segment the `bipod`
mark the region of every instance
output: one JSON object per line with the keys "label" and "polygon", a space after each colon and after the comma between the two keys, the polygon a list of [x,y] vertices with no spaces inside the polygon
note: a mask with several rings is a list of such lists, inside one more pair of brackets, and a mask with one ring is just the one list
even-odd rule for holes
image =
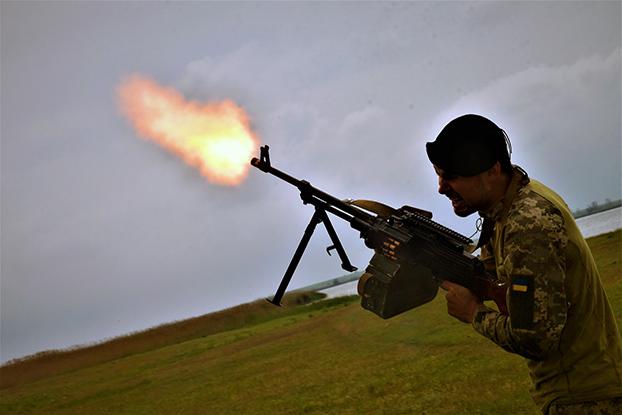
{"label": "bipod", "polygon": [[317,225],[321,222],[324,224],[333,244],[326,248],[328,255],[331,255],[330,251],[335,249],[338,253],[342,262],[341,266],[345,271],[353,272],[357,270],[350,262],[344,249],[324,208],[315,204],[315,211],[310,221],[305,230],[301,240],[274,296],[272,299],[266,299],[273,304],[279,306],[282,298],[287,288],[312,235]]}

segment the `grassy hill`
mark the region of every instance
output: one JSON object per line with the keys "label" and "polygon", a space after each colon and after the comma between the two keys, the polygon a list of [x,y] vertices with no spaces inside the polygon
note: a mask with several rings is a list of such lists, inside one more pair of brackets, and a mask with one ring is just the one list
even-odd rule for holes
{"label": "grassy hill", "polygon": [[[283,309],[268,307],[259,302],[165,326],[84,349],[46,354],[0,368],[0,413],[13,414],[408,414],[538,414],[527,393],[530,383],[522,358],[504,352],[471,329],[447,316],[443,297],[439,296],[431,303],[388,320],[383,320],[360,308],[356,297],[320,301],[309,305],[292,305]],[[589,239],[618,320],[622,325],[622,230]],[[304,303],[312,298],[291,298],[292,303]]]}

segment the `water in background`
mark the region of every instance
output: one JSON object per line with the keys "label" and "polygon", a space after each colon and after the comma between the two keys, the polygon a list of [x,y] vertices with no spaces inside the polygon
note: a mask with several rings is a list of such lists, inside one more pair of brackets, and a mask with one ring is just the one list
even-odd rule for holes
{"label": "water in background", "polygon": [[576,220],[576,222],[585,238],[598,235],[616,230],[622,228],[622,207],[612,209],[580,218]]}
{"label": "water in background", "polygon": [[[590,237],[616,230],[622,228],[622,207],[618,207],[610,210],[583,217],[575,220],[584,237]],[[353,281],[348,283],[320,291],[324,293],[330,298],[357,294],[357,281]]]}

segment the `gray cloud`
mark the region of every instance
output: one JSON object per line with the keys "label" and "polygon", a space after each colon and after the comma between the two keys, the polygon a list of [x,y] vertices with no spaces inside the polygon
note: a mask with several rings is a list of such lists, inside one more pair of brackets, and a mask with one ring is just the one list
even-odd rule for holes
{"label": "gray cloud", "polygon": [[[621,85],[620,48],[607,55],[598,55],[582,58],[573,63],[556,67],[541,65],[493,81],[484,88],[460,98],[442,116],[448,120],[459,114],[471,111],[487,114],[504,126],[512,139],[517,160],[538,177],[543,177],[564,195],[571,206],[581,206],[586,204],[586,199],[603,200],[607,197],[620,197],[619,190],[612,195],[612,189],[622,189],[621,175],[615,173],[621,171],[620,157],[622,144],[620,135]],[[586,189],[579,194],[574,190],[578,188]],[[591,186],[590,183],[600,183],[602,186]]]}

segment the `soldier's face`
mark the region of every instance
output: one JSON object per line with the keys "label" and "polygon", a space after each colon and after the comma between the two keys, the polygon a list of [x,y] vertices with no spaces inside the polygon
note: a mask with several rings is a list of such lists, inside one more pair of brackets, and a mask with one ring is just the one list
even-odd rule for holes
{"label": "soldier's face", "polygon": [[451,175],[436,166],[434,166],[436,172],[438,176],[438,181],[439,185],[438,192],[443,195],[447,196],[450,200],[455,214],[461,217],[466,217],[477,211],[484,210],[489,207],[489,187],[486,181],[486,174],[484,173],[474,176],[467,177]]}

